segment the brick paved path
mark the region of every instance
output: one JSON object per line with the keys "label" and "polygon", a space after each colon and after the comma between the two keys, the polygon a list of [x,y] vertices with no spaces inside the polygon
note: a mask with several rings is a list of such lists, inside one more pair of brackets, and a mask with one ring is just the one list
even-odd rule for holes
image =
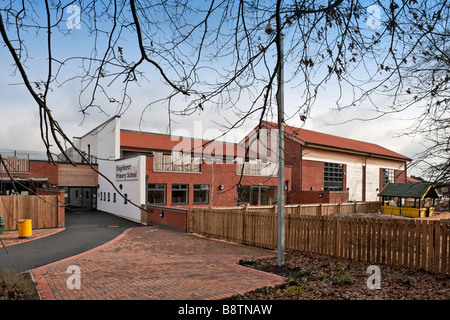
{"label": "brick paved path", "polygon": [[27,239],[20,239],[19,237],[19,233],[17,230],[13,231],[7,231],[2,236],[0,233],[0,238],[5,246],[13,245],[22,243],[34,240],[51,235],[64,230],[64,228],[50,228],[48,229],[38,229],[32,230],[32,237]]}
{"label": "brick paved path", "polygon": [[[272,255],[273,251],[201,238],[193,235],[150,226],[130,229],[114,240],[92,251],[32,270],[43,300],[55,299],[60,300],[73,299],[104,300],[110,299],[119,300],[138,300],[145,299],[168,300],[189,300],[220,299],[266,286],[271,286],[284,282],[281,277],[243,267],[236,264],[242,258],[255,258]],[[68,289],[67,280],[72,274],[66,273],[69,265],[79,266],[81,277],[81,289]]]}

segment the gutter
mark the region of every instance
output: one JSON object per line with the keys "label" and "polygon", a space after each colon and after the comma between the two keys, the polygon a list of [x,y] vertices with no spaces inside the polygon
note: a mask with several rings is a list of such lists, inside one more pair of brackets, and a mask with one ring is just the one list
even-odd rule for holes
{"label": "gutter", "polygon": [[368,155],[368,157],[372,157],[375,156],[385,158],[401,160],[406,161],[412,161],[412,159],[405,157],[390,156],[390,155],[374,153],[369,153],[364,151],[340,147],[332,146],[322,144],[314,143],[309,143],[308,141],[307,145],[326,148],[327,149],[332,149],[343,150],[362,155]]}

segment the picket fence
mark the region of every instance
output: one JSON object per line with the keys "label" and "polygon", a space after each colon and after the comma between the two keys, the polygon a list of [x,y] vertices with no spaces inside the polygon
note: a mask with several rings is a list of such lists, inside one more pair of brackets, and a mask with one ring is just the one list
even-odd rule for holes
{"label": "picket fence", "polygon": [[[407,268],[423,269],[444,276],[450,276],[450,254],[449,250],[450,242],[450,222],[435,220],[400,219],[384,215],[371,218],[363,218],[336,216],[302,215],[294,213],[287,213],[285,217],[285,247],[287,251],[298,250],[313,252],[339,257],[392,265]],[[276,212],[265,212],[249,211],[236,209],[190,208],[187,213],[187,231],[201,235],[249,245],[272,249],[276,249],[277,243],[277,221]]]}
{"label": "picket fence", "polygon": [[[381,212],[381,202],[377,201],[370,202],[360,202],[338,203],[308,204],[295,204],[285,205],[285,214],[311,215],[323,216],[326,215],[352,213],[368,213]],[[234,207],[212,207],[212,209],[221,210],[230,210],[264,212],[277,212],[277,206],[275,205],[255,206],[245,205]]]}

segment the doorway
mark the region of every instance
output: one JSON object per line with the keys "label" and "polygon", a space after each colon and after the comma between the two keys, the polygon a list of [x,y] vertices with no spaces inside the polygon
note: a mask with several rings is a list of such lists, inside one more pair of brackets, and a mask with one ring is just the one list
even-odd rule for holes
{"label": "doorway", "polygon": [[96,194],[96,188],[90,187],[65,187],[66,197],[66,204],[69,208],[84,209],[91,210],[96,209],[97,203]]}

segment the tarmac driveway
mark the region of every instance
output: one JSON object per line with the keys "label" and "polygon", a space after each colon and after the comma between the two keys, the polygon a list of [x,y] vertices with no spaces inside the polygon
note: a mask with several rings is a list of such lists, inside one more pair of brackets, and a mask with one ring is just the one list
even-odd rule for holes
{"label": "tarmac driveway", "polygon": [[25,271],[51,263],[89,250],[99,246],[115,238],[124,232],[128,228],[142,226],[133,222],[113,215],[98,211],[72,211],[66,210],[66,225],[64,230],[53,235],[14,245],[8,247],[8,253],[0,247],[0,271],[3,269],[14,268],[20,272]]}
{"label": "tarmac driveway", "polygon": [[198,237],[194,235],[152,226],[143,226],[129,229],[113,240],[90,251],[32,270],[36,282],[43,300],[149,300],[205,300],[220,299],[266,286],[272,286],[283,282],[284,278],[237,265],[239,259],[260,257],[274,255],[273,251]]}

